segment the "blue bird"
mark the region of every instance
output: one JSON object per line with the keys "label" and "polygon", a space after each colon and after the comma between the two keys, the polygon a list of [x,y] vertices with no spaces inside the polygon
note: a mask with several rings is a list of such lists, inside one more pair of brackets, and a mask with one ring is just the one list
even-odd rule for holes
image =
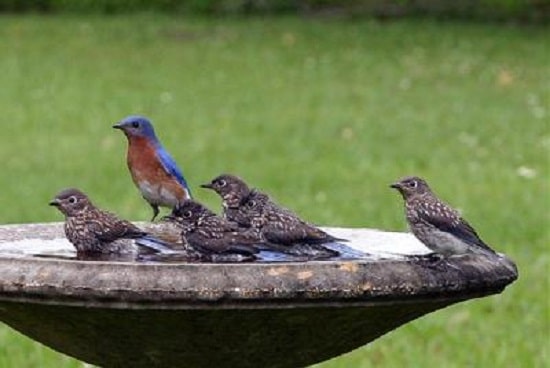
{"label": "blue bird", "polygon": [[159,206],[173,208],[184,200],[191,199],[191,193],[183,174],[172,157],[163,147],[156,135],[152,124],[148,119],[142,116],[128,116],[112,127],[122,130],[128,139],[127,164],[133,181],[140,191],[143,197],[153,209],[153,216],[152,221],[156,218],[159,212]]}

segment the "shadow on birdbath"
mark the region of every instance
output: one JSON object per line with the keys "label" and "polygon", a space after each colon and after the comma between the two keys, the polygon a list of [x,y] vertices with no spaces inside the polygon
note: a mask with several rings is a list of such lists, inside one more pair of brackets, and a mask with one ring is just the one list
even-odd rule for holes
{"label": "shadow on birdbath", "polygon": [[517,278],[517,270],[513,262],[503,256],[489,258],[482,256],[466,255],[435,263],[408,259],[402,254],[423,254],[428,250],[409,234],[384,232],[375,230],[330,228],[325,230],[338,237],[350,239],[349,247],[371,254],[366,258],[324,261],[228,264],[197,264],[183,263],[88,261],[65,259],[74,256],[73,248],[63,237],[61,224],[0,225],[0,320],[24,334],[58,351],[99,366],[164,367],[292,367],[305,366],[326,360],[353,350],[422,315],[461,301],[498,293]]}

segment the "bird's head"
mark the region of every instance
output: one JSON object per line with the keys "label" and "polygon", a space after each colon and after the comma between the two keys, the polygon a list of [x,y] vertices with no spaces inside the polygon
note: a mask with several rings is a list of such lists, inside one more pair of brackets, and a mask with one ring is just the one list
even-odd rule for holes
{"label": "bird's head", "polygon": [[398,190],[404,199],[410,198],[417,195],[421,195],[426,193],[430,193],[431,191],[426,181],[421,178],[414,176],[407,176],[394,183],[389,186],[397,190]]}
{"label": "bird's head", "polygon": [[249,195],[242,200],[241,206],[245,211],[250,212],[260,213],[265,204],[269,201],[268,195],[255,190],[252,190]]}
{"label": "bird's head", "polygon": [[269,201],[269,197],[265,194],[253,189],[247,196],[243,198],[239,204],[237,213],[233,215],[238,223],[244,226],[253,226],[254,219],[261,219],[264,213],[265,204]]}
{"label": "bird's head", "polygon": [[59,211],[68,217],[76,215],[81,212],[85,210],[91,203],[88,197],[84,193],[77,189],[73,188],[68,188],[70,189],[65,189],[58,193],[49,203],[49,205],[57,207]]}
{"label": "bird's head", "polygon": [[219,194],[223,199],[229,199],[232,197],[236,197],[239,201],[245,196],[249,194],[250,190],[247,185],[243,180],[236,176],[228,174],[222,174],[213,179],[210,183],[202,184],[201,187],[213,190]]}
{"label": "bird's head", "polygon": [[156,141],[157,139],[152,123],[145,117],[136,115],[132,115],[125,118],[113,126],[113,128],[122,130],[129,139],[133,137],[141,137],[150,139]]}
{"label": "bird's head", "polygon": [[185,200],[177,205],[172,211],[168,218],[169,220],[174,221],[183,227],[184,231],[191,229],[197,226],[200,220],[208,216],[215,215],[211,211],[201,204],[193,200]]}

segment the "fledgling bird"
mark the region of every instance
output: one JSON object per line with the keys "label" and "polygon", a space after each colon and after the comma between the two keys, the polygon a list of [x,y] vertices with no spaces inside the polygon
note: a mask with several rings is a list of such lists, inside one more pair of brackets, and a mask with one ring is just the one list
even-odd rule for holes
{"label": "fledgling bird", "polygon": [[492,256],[497,255],[487,244],[482,241],[476,232],[468,222],[462,218],[456,210],[439,200],[429,187],[425,180],[415,176],[408,176],[389,186],[399,191],[405,202],[405,213],[410,229],[415,236],[434,253],[447,257],[461,254],[474,253]]}
{"label": "fledgling bird", "polygon": [[250,194],[251,190],[245,182],[239,177],[229,174],[222,174],[213,179],[210,183],[202,184],[201,187],[213,190],[222,198],[222,203],[223,215],[227,220],[235,222],[236,218],[241,202]]}
{"label": "fledgling bird", "polygon": [[339,256],[338,252],[322,246],[322,244],[346,240],[334,237],[318,228],[306,222],[289,210],[278,205],[271,200],[267,194],[260,192],[256,190],[252,190],[248,196],[242,201],[237,216],[234,218],[239,225],[251,227],[260,233],[263,240],[268,244],[283,245],[276,250],[287,249],[295,245],[307,245],[313,250],[317,250],[320,256],[325,252],[324,256],[329,257]]}
{"label": "fledgling bird", "polygon": [[97,208],[83,192],[74,188],[70,188],[60,191],[49,204],[58,208],[59,211],[65,215],[64,231],[67,238],[74,246],[79,254],[84,253],[132,253],[136,251],[133,240],[147,238],[151,241],[147,247],[155,251],[170,251],[164,247],[161,242],[155,242],[154,238],[149,238],[148,234],[130,222],[119,218],[109,212]]}
{"label": "fledgling bird", "polygon": [[169,217],[180,224],[182,229],[182,234],[190,246],[202,252],[209,254],[237,254],[254,259],[254,254],[259,252],[255,246],[261,242],[256,233],[239,231],[238,226],[217,215],[201,204],[192,200],[188,200],[179,204],[173,211]]}
{"label": "fledgling bird", "polygon": [[140,191],[143,197],[153,209],[153,216],[152,221],[156,218],[159,212],[159,206],[173,208],[179,203],[187,199],[191,199],[191,192],[181,170],[171,156],[164,148],[156,136],[152,123],[146,118],[142,116],[128,116],[112,127],[122,130],[128,139],[127,164],[133,181]]}

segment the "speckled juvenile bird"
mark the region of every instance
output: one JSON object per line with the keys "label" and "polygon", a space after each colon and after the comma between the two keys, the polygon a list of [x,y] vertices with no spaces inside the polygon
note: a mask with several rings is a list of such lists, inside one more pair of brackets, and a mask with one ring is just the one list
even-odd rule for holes
{"label": "speckled juvenile bird", "polygon": [[[59,211],[65,215],[64,231],[67,238],[75,247],[78,253],[128,253],[136,251],[133,240],[148,237],[147,233],[128,221],[117,218],[114,214],[98,209],[83,192],[74,188],[70,188],[60,191],[49,204],[58,208]],[[146,247],[156,251],[170,251],[160,242],[152,242]]]}
{"label": "speckled juvenile bird", "polygon": [[229,174],[222,174],[213,179],[210,183],[202,184],[201,187],[213,190],[222,198],[223,217],[230,221],[235,221],[241,202],[250,194],[251,190],[245,182],[239,177]]}
{"label": "speckled juvenile bird", "polygon": [[398,190],[404,199],[406,218],[412,233],[433,252],[447,257],[453,255],[472,253],[490,255],[494,256],[496,254],[487,244],[482,241],[476,232],[467,221],[462,218],[458,212],[438,199],[424,180],[415,176],[408,176],[391,185],[391,187]]}
{"label": "speckled juvenile bird", "polygon": [[152,124],[148,119],[142,116],[128,116],[112,127],[122,130],[126,136],[128,141],[127,164],[133,180],[135,184],[139,189],[144,199],[149,203],[153,210],[152,222],[159,213],[159,206],[173,208],[179,203],[191,197],[191,192],[181,170],[171,156],[163,147],[156,135]]}
{"label": "speckled juvenile bird", "polygon": [[169,217],[178,222],[182,227],[182,233],[189,245],[198,250],[210,254],[239,254],[253,259],[258,250],[254,247],[261,241],[257,236],[256,233],[239,231],[238,226],[217,215],[196,201],[188,200],[179,204],[173,211]]}
{"label": "speckled juvenile bird", "polygon": [[295,214],[289,210],[279,206],[272,201],[267,194],[260,192],[256,190],[252,190],[248,196],[242,202],[239,211],[235,219],[241,226],[248,226],[260,233],[262,238],[266,243],[282,245],[288,247],[299,244],[314,246],[319,250],[326,251],[326,256],[337,256],[338,252],[329,249],[321,246],[322,244],[345,240],[334,237],[301,219]]}

